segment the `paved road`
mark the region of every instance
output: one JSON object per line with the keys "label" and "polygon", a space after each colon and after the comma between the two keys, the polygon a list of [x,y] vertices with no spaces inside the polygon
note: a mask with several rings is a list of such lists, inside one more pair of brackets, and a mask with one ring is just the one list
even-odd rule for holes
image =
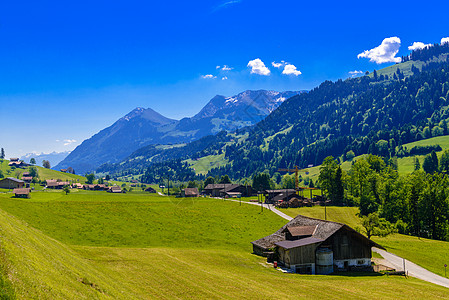
{"label": "paved road", "polygon": [[[405,260],[405,270],[408,274],[410,276],[442,286],[449,288],[449,279],[443,277],[433,273],[413,263],[408,260]],[[377,248],[373,248],[373,251],[378,253],[389,263],[391,267],[393,267],[398,271],[404,271],[403,263],[404,259],[396,255],[381,249]]]}
{"label": "paved road", "polygon": [[[262,204],[262,206],[266,209],[270,210],[281,217],[289,221],[293,219],[293,218],[278,210],[271,204]],[[261,206],[261,204],[256,202],[253,202],[241,201],[243,203],[250,204],[254,205]],[[228,201],[241,202],[239,201],[241,200],[228,199],[224,199]]]}

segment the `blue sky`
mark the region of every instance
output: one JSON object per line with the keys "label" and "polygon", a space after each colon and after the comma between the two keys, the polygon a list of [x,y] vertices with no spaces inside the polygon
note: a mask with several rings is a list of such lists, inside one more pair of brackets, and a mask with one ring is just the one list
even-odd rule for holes
{"label": "blue sky", "polygon": [[[394,63],[394,58],[409,53],[408,47],[415,42],[436,43],[449,36],[448,2],[444,1],[415,2],[411,1],[258,1],[254,0],[214,1],[132,1],[40,1],[2,2],[0,12],[0,147],[4,147],[8,157],[34,151],[43,152],[71,150],[78,144],[138,106],[152,108],[166,116],[177,119],[195,114],[216,94],[229,96],[248,89],[294,90],[311,89],[323,81],[349,77],[351,71],[363,71],[383,68]],[[391,51],[381,58],[378,51],[365,52],[382,45],[381,49]]]}

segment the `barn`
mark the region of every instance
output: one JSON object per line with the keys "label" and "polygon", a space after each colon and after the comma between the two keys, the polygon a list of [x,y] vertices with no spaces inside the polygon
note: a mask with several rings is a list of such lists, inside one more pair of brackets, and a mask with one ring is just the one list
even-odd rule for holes
{"label": "barn", "polygon": [[15,188],[13,191],[13,192],[17,198],[29,198],[30,196],[31,189],[29,188]]}
{"label": "barn", "polygon": [[11,177],[6,177],[8,178],[1,179],[0,182],[0,188],[9,189],[18,188],[22,188],[24,185],[24,181]]}
{"label": "barn", "polygon": [[276,232],[268,236],[252,242],[254,253],[263,256],[273,252],[277,253],[279,263],[297,273],[308,274],[329,274],[335,271],[346,271],[367,270],[371,269],[371,247],[377,247],[383,249],[383,247],[377,244],[348,226],[344,224],[312,218],[298,215]]}

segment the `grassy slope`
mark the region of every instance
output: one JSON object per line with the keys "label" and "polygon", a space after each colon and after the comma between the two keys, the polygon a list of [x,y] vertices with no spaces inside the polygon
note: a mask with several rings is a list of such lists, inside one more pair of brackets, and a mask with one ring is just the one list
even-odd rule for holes
{"label": "grassy slope", "polygon": [[[78,181],[84,183],[85,181],[85,177],[78,175],[70,174],[57,171],[51,169],[47,169],[39,166],[35,166],[38,170],[39,177],[41,180],[52,179],[59,179],[65,181],[65,180],[72,181]],[[0,163],[0,169],[5,177],[17,177],[18,173],[20,179],[22,177],[21,173],[28,171],[28,168],[23,169],[17,168],[13,171],[8,165],[9,161],[7,160],[3,160],[3,163]]]}
{"label": "grassy slope", "polygon": [[[374,237],[373,240],[385,247],[389,251],[407,259],[439,275],[444,276],[444,264],[449,264],[449,259],[447,259],[447,254],[449,250],[449,242],[439,241],[398,234],[394,234],[384,238]],[[360,219],[356,215],[358,212],[358,208],[352,207],[327,207],[327,219],[333,221],[347,224],[351,227],[361,226]],[[281,210],[285,213],[293,217],[299,214],[311,217],[324,219],[324,207],[304,207],[306,208],[286,209]]]}
{"label": "grassy slope", "polygon": [[[135,225],[140,223],[139,219],[145,215],[150,222],[165,210],[176,210],[177,214],[164,214],[166,221],[173,222],[174,226],[169,225],[158,234],[162,236],[157,247],[143,248],[67,246],[47,236],[0,209],[0,227],[2,231],[2,247],[8,263],[7,270],[19,298],[75,299],[112,297],[121,299],[144,298],[280,298],[291,299],[300,297],[337,299],[344,298],[364,299],[369,298],[421,298],[425,297],[442,298],[446,297],[447,289],[414,279],[356,274],[345,276],[304,276],[292,274],[284,274],[267,266],[263,259],[250,253],[249,242],[253,236],[262,237],[277,228],[285,222],[267,211],[260,215],[259,208],[248,205],[240,206],[234,202],[217,201],[204,206],[204,202],[174,203],[169,200],[145,199],[127,195],[122,198],[108,199],[90,197],[86,194],[86,199],[61,199],[55,194],[43,193],[42,199],[17,201],[16,206],[36,210],[38,204],[44,205],[36,212],[43,215],[41,224],[20,209],[14,213],[22,216],[32,226],[51,227],[55,229],[62,223],[56,223],[52,215],[75,209],[74,203],[86,212],[94,208],[99,211],[105,210],[100,216],[104,222],[101,227],[92,226],[87,234],[96,237],[98,232],[103,232],[109,228],[114,228],[116,224],[106,217],[108,211],[115,220],[118,208],[131,205],[132,209],[122,215],[123,223],[130,225],[116,230],[122,235],[107,235],[110,244],[123,243],[122,236],[135,234]],[[74,226],[71,231],[65,232],[71,242],[81,241],[75,236],[84,232],[84,224],[75,222],[81,220],[76,216],[66,221]],[[189,221],[195,215],[200,214],[206,209],[211,215],[206,223],[193,219]],[[195,246],[190,243],[192,231],[203,231],[205,237],[195,240]],[[148,201],[154,207],[154,211],[142,210],[137,204],[145,205]],[[8,198],[1,197],[0,204],[10,210]],[[82,283],[80,278],[86,278],[85,282],[93,282],[98,290]],[[207,230],[207,222],[222,230]],[[252,217],[246,218],[238,214],[243,210]],[[259,218],[255,224],[252,220],[256,214]],[[48,232],[55,237],[61,233]],[[236,239],[234,243],[229,243],[228,239]],[[120,204],[110,206],[104,203]],[[174,244],[167,244],[169,240]],[[55,206],[60,208],[54,211]]]}
{"label": "grassy slope", "polygon": [[211,155],[203,157],[197,160],[193,160],[189,159],[185,161],[190,164],[191,168],[195,171],[196,174],[200,174],[204,175],[208,173],[207,172],[213,168],[217,168],[223,166],[225,166],[228,162],[227,158],[226,160],[223,153],[218,155]]}
{"label": "grassy slope", "polygon": [[[8,277],[13,286],[16,297],[22,299],[69,299],[116,298],[122,295],[120,286],[91,265],[89,261],[82,258],[70,248],[32,228],[22,221],[0,210],[0,222],[2,262]],[[96,288],[82,283],[83,278],[85,282],[96,283]]]}

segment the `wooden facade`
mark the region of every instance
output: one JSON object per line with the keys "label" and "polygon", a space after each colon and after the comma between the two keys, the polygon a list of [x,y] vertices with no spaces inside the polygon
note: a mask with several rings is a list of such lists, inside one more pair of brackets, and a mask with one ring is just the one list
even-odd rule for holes
{"label": "wooden facade", "polygon": [[1,179],[0,182],[0,188],[7,189],[21,188],[24,187],[25,182],[22,180],[17,179],[12,177],[6,177],[8,178]]}
{"label": "wooden facade", "polygon": [[[336,270],[367,270],[372,269],[371,264],[371,247],[383,248],[366,237],[344,224],[311,218],[299,215],[279,230],[271,235],[252,242],[254,253],[259,255],[263,253],[277,249],[279,263],[299,273],[315,274],[315,270],[321,274],[328,274]],[[324,266],[323,259],[327,262]]]}

